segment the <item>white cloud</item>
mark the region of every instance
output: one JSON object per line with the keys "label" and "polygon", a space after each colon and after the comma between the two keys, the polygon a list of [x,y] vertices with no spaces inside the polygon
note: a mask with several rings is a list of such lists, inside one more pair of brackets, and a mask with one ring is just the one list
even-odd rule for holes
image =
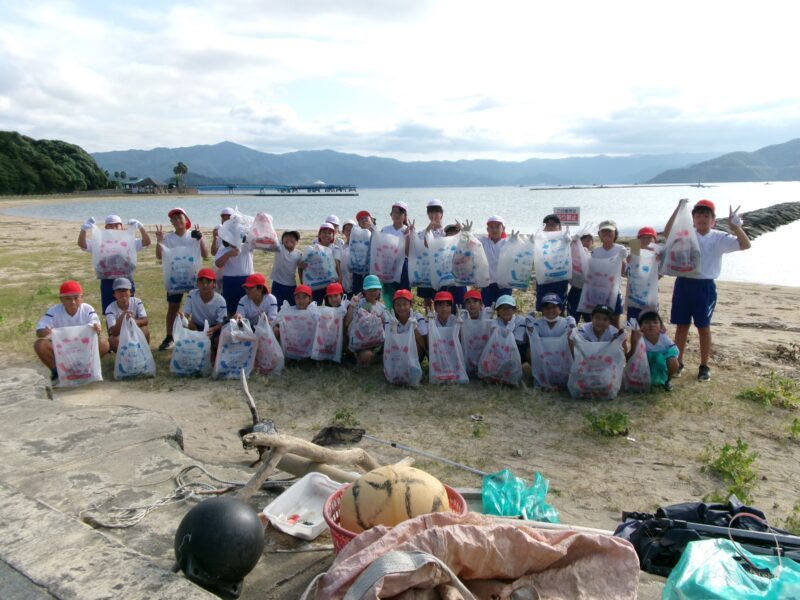
{"label": "white cloud", "polygon": [[238,0],[229,2],[85,3],[62,0],[0,5],[0,126],[36,137],[60,137],[93,151],[213,143],[227,139],[268,151],[321,148],[408,158],[513,157],[598,153],[748,150],[800,136],[800,85],[793,76],[794,20],[791,6],[769,0],[758,5],[677,0],[668,4],[575,1],[570,3],[419,1]]}

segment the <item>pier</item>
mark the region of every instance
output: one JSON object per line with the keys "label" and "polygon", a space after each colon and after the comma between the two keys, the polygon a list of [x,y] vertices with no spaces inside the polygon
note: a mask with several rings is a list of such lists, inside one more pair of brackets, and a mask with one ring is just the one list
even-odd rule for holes
{"label": "pier", "polygon": [[287,195],[298,196],[359,196],[356,185],[327,184],[323,182],[316,182],[308,185],[282,185],[260,184],[238,184],[204,185],[196,186],[199,192],[203,193],[224,192],[230,194],[238,194],[260,196],[283,196]]}

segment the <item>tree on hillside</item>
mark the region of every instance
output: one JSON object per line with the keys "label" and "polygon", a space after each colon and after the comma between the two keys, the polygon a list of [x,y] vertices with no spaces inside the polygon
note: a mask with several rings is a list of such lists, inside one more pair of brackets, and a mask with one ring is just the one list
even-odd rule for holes
{"label": "tree on hillside", "polygon": [[127,174],[125,170],[121,171],[119,175],[122,181],[126,181],[127,179]]}
{"label": "tree on hillside", "polygon": [[120,173],[119,171],[115,171],[114,174],[114,178],[117,180],[121,179],[120,178]]}
{"label": "tree on hillside", "polygon": [[178,188],[183,188],[183,179],[187,172],[188,174],[188,167],[180,160],[174,168],[173,167],[173,172],[175,175],[176,184]]}

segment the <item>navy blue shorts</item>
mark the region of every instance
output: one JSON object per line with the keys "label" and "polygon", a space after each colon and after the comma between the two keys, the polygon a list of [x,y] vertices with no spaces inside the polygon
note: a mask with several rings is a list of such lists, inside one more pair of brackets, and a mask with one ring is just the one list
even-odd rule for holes
{"label": "navy blue shorts", "polygon": [[536,311],[541,311],[541,304],[543,296],[549,293],[554,293],[558,294],[562,301],[562,309],[565,302],[566,302],[568,282],[569,281],[566,280],[560,281],[536,285],[536,303],[535,305]]}
{"label": "navy blue shorts", "polygon": [[417,296],[424,299],[433,299],[435,292],[434,288],[418,286],[417,289]]}
{"label": "navy blue shorts", "polygon": [[167,294],[166,297],[167,302],[171,304],[176,303],[180,304],[182,301],[183,297],[183,293],[179,293],[175,294]]}
{"label": "navy blue shorts", "polygon": [[245,294],[243,286],[248,276],[223,276],[222,285],[222,294],[226,302],[228,316],[232,316],[236,311],[240,300]]}
{"label": "navy blue shorts", "polygon": [[637,307],[627,307],[626,317],[627,321],[634,319],[638,320],[641,313],[642,309]]}
{"label": "navy blue shorts", "polygon": [[271,293],[275,296],[279,310],[283,306],[283,302],[287,301],[291,307],[295,305],[294,293],[296,286],[294,285],[289,286],[273,281]]}
{"label": "navy blue shorts", "polygon": [[498,283],[491,283],[490,285],[482,289],[481,292],[482,301],[484,306],[492,306],[501,295],[512,295],[512,288],[499,288]]}
{"label": "navy blue shorts", "polygon": [[585,322],[590,322],[591,318],[589,314],[585,313],[578,313],[578,307],[580,303],[580,299],[582,292],[582,288],[572,286],[570,289],[567,296],[567,307],[568,315],[572,316],[575,320],[577,325],[580,321],[582,317]]}
{"label": "navy blue shorts", "polygon": [[670,319],[672,324],[679,325],[689,325],[693,322],[696,327],[705,328],[710,326],[717,299],[716,285],[713,279],[694,279],[677,276],[673,290],[671,314]]}

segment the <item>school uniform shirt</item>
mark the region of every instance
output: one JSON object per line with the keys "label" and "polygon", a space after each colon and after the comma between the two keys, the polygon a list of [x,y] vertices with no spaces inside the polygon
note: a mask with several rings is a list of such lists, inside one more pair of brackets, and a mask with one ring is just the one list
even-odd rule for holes
{"label": "school uniform shirt", "polygon": [[227,306],[224,297],[215,291],[213,296],[209,302],[204,302],[200,296],[200,290],[194,289],[189,292],[188,297],[184,305],[184,312],[191,315],[192,320],[199,329],[203,329],[204,321],[208,321],[209,327],[222,323],[227,316]]}
{"label": "school uniform shirt", "polygon": [[624,260],[628,252],[625,246],[615,243],[610,250],[607,250],[601,246],[594,248],[591,252],[591,256],[594,258],[614,259],[618,254],[621,254],[623,259]]}
{"label": "school uniform shirt", "polygon": [[564,333],[569,331],[576,327],[576,323],[574,317],[564,317],[558,316],[552,328],[545,317],[534,318],[533,316],[529,316],[525,323],[532,329],[535,329],[541,338],[561,337]]}
{"label": "school uniform shirt", "polygon": [[296,276],[298,264],[302,259],[302,252],[296,248],[290,252],[281,244],[276,254],[271,275],[271,280],[285,286],[296,286]]}
{"label": "school uniform shirt", "polygon": [[651,343],[643,336],[642,336],[647,352],[667,352],[667,356],[678,356],[677,345],[664,333],[660,333],[656,343]]}
{"label": "school uniform shirt", "polygon": [[[410,327],[410,324],[413,320],[416,324],[416,330],[423,336],[428,336],[428,323],[426,318],[421,314],[417,312],[412,312],[407,322],[404,324],[397,322],[397,333],[406,333]],[[391,323],[386,323],[385,328],[386,332],[391,332]]]}
{"label": "school uniform shirt", "polygon": [[195,244],[199,245],[201,241],[191,237],[191,233],[188,229],[182,236],[178,236],[174,231],[166,234],[162,243],[164,247],[172,249],[172,248],[185,247]]}
{"label": "school uniform shirt", "polygon": [[495,242],[491,240],[488,236],[477,236],[484,249],[489,265],[490,283],[497,283],[497,278],[496,274],[498,261],[501,251],[506,242],[506,239],[502,238]]}
{"label": "school uniform shirt", "polygon": [[249,321],[254,326],[258,321],[261,313],[265,313],[269,322],[273,322],[277,316],[278,310],[277,300],[275,296],[271,294],[264,294],[261,303],[257,305],[251,300],[249,296],[245,295],[241,298],[236,309],[236,313],[240,314]]}
{"label": "school uniform shirt", "polygon": [[[115,326],[119,318],[123,315],[125,311],[119,307],[118,303],[114,300],[107,308],[105,312],[105,316],[108,328],[110,329]],[[129,298],[129,310],[136,320],[147,317],[147,315],[142,300],[133,296]]]}
{"label": "school uniform shirt", "polygon": [[[254,273],[253,256],[253,246],[245,241],[240,248],[240,252],[238,256],[231,257],[227,261],[220,269],[223,276],[236,277],[248,276]],[[232,249],[221,244],[214,258],[216,267],[216,261],[229,252]]]}
{"label": "school uniform shirt", "polygon": [[618,332],[618,329],[612,325],[609,326],[599,339],[596,335],[591,322],[587,322],[578,328],[578,334],[587,341],[594,342],[602,342],[611,341]]}
{"label": "school uniform shirt", "polygon": [[63,304],[59,304],[51,306],[38,322],[36,326],[37,331],[48,327],[55,328],[75,326],[100,324],[100,321],[93,307],[86,303],[82,303],[74,315],[70,316],[66,311]]}
{"label": "school uniform shirt", "polygon": [[403,237],[408,228],[405,224],[399,229],[395,229],[393,225],[388,225],[381,228],[381,233],[393,235],[399,237]]}
{"label": "school uniform shirt", "polygon": [[698,278],[703,279],[716,279],[720,274],[723,254],[740,250],[739,242],[737,237],[719,230],[712,229],[704,235],[697,233],[697,237],[700,249],[700,266]]}
{"label": "school uniform shirt", "polygon": [[492,327],[503,328],[507,329],[513,333],[515,340],[518,344],[524,344],[527,339],[527,334],[525,318],[519,315],[514,315],[512,319],[506,324],[500,317],[496,317],[492,322]]}

